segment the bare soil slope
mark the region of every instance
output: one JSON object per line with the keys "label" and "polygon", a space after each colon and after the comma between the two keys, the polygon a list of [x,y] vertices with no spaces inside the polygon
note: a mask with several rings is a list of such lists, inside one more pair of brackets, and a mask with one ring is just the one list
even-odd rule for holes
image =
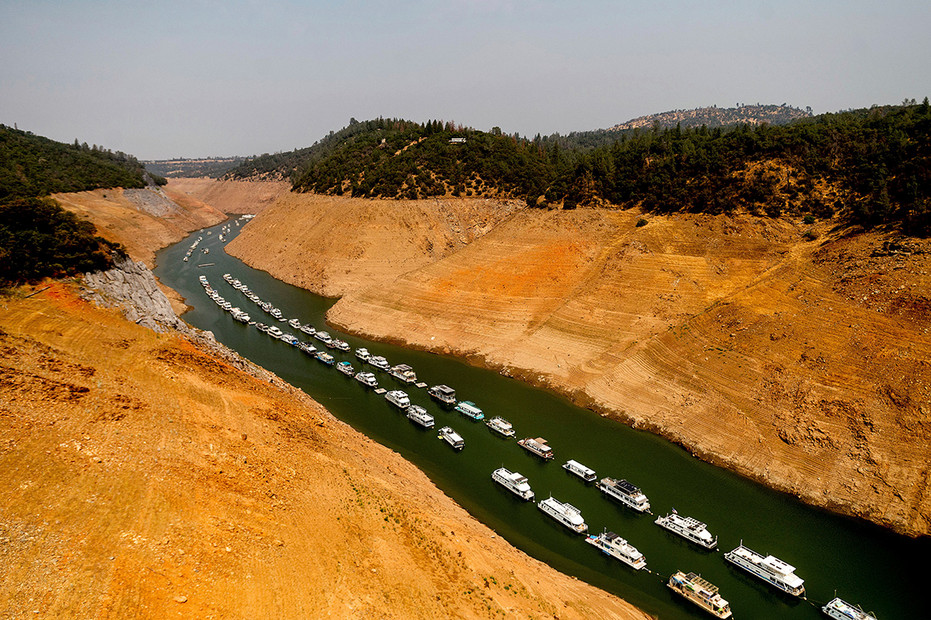
{"label": "bare soil slope", "polygon": [[253,214],[258,213],[281,197],[289,192],[291,187],[290,183],[282,181],[238,181],[228,180],[222,181],[204,177],[200,178],[169,178],[165,191],[174,201],[184,204],[187,200],[207,204],[227,214]]}
{"label": "bare soil slope", "polygon": [[[570,211],[520,210],[462,249],[389,281],[360,281],[331,309],[329,320],[341,328],[376,338],[459,355],[572,396],[577,402],[673,439],[705,458],[821,506],[862,517],[912,535],[927,535],[931,529],[931,363],[930,244],[916,241],[901,242],[879,233],[846,235],[823,226],[814,241],[804,237],[810,226],[750,216],[651,216],[648,226],[636,226],[640,213],[594,209]],[[262,267],[279,276],[304,268],[302,254],[279,249],[267,226],[257,221],[245,228],[238,241],[272,257]],[[364,255],[383,254],[398,237],[416,235],[398,216],[395,227],[380,228],[381,237],[361,230],[330,227],[330,248],[365,241]],[[421,231],[436,224],[420,215]],[[325,280],[303,284],[319,291]],[[314,256],[313,264],[324,264],[325,256]]]}
{"label": "bare soil slope", "polygon": [[208,205],[192,203],[178,204],[159,192],[148,189],[135,189],[125,190],[118,188],[52,195],[62,207],[95,224],[99,235],[111,241],[121,243],[135,260],[141,260],[151,269],[154,265],[155,251],[178,241],[192,231],[224,221],[227,217],[224,213]]}
{"label": "bare soil slope", "polygon": [[382,201],[292,193],[286,195],[255,218],[246,229],[252,232],[241,234],[226,246],[226,251],[253,267],[271,271],[280,279],[325,296],[334,297],[374,284],[387,284],[400,274],[425,266],[458,250],[490,231],[496,224],[520,208],[517,202],[477,199],[446,199],[415,201]]}
{"label": "bare soil slope", "polygon": [[540,618],[644,618],[621,600],[562,575],[512,548],[443,495],[412,465],[342,424],[300,392],[235,357],[209,354],[181,337],[158,335],[77,299],[69,285],[57,285],[34,296],[0,299],[0,580],[0,616],[32,617],[349,618],[523,617]]}

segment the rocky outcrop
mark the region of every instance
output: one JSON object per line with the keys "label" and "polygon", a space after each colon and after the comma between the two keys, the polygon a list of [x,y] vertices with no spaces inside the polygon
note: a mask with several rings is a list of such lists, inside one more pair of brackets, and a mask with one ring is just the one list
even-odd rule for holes
{"label": "rocky outcrop", "polygon": [[177,317],[168,298],[159,286],[152,272],[141,262],[136,262],[128,257],[121,257],[116,259],[114,267],[108,270],[85,274],[84,279],[86,284],[90,289],[85,294],[85,298],[105,307],[120,307],[128,320],[162,333],[168,329],[187,331],[187,325]]}

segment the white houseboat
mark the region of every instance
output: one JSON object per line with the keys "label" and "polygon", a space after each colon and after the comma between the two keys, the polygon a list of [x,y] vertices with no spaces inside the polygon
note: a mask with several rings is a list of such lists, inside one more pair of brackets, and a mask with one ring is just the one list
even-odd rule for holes
{"label": "white houseboat", "polygon": [[577,533],[583,534],[588,531],[588,527],[583,518],[579,509],[568,503],[560,502],[551,496],[537,503],[538,508],[543,512],[569,529]]}
{"label": "white houseboat", "polygon": [[626,480],[620,480],[608,477],[604,477],[597,486],[604,494],[633,509],[645,513],[650,513],[650,504],[648,499],[639,488]]}
{"label": "white houseboat", "polygon": [[502,417],[495,416],[486,421],[485,424],[492,430],[505,437],[512,437],[515,435],[515,431],[511,423]]}
{"label": "white houseboat", "polygon": [[385,397],[388,402],[399,408],[404,409],[408,408],[410,405],[410,401],[408,395],[404,392],[400,390],[392,390],[387,393]]}
{"label": "white houseboat", "polygon": [[456,403],[456,393],[454,389],[446,385],[437,385],[429,388],[428,393],[430,397],[442,405],[447,406],[454,406]]}
{"label": "white houseboat", "polygon": [[725,559],[755,576],[789,594],[801,598],[805,598],[804,580],[794,574],[795,567],[771,555],[764,556],[746,547],[741,543],[738,547],[724,555]]}
{"label": "white houseboat", "polygon": [[681,516],[674,509],[671,513],[665,516],[658,517],[655,521],[656,524],[704,548],[711,550],[715,549],[717,545],[717,537],[711,535],[707,528],[706,524],[691,517]]}
{"label": "white houseboat", "polygon": [[493,471],[491,476],[493,480],[525,501],[533,500],[534,494],[526,477],[518,472],[512,472],[503,467]]}
{"label": "white houseboat", "polygon": [[587,482],[594,482],[597,477],[595,471],[574,460],[568,460],[562,467],[568,472],[577,476]]}
{"label": "white houseboat", "polygon": [[395,366],[391,367],[389,374],[402,381],[408,383],[416,383],[417,378],[413,368],[406,364],[400,364]]}
{"label": "white houseboat", "polygon": [[633,545],[613,532],[605,531],[598,536],[590,535],[586,538],[586,542],[596,547],[606,554],[620,561],[637,570],[642,569],[646,567],[646,560],[642,553],[637,550]]}
{"label": "white houseboat", "polygon": [[413,422],[425,428],[433,428],[435,421],[433,416],[427,412],[427,410],[419,405],[411,404],[407,409],[406,415]]}
{"label": "white houseboat", "polygon": [[836,597],[822,607],[822,612],[829,617],[838,620],[876,620],[875,616],[862,610],[862,608],[849,603],[838,597]]}
{"label": "white houseboat", "polygon": [[377,369],[385,371],[389,369],[389,365],[385,357],[379,356],[372,356],[368,359],[368,363]]}
{"label": "white houseboat", "polygon": [[446,426],[440,429],[438,433],[438,438],[442,439],[459,452],[464,448],[464,439],[450,427]]}
{"label": "white houseboat", "polygon": [[376,377],[374,373],[368,372],[360,372],[355,375],[355,379],[364,385],[371,388],[375,388],[378,386]]}

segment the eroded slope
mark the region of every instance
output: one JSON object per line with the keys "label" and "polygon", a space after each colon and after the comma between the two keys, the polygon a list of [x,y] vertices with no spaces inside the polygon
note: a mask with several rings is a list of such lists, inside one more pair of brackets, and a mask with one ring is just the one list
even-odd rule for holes
{"label": "eroded slope", "polygon": [[302,393],[235,357],[204,352],[204,345],[152,332],[77,299],[68,287],[58,285],[28,298],[5,298],[0,316],[0,475],[0,614],[44,617],[349,618],[515,617],[644,618],[623,601],[560,574],[510,547],[439,492],[416,467],[340,423]]}
{"label": "eroded slope", "polygon": [[204,177],[199,178],[169,178],[165,191],[175,201],[183,204],[187,201],[204,203],[228,214],[256,214],[290,191],[290,183],[282,181],[217,180]]}
{"label": "eroded slope", "polygon": [[475,361],[573,396],[579,402],[674,439],[705,457],[816,504],[863,517],[913,535],[929,533],[929,500],[931,348],[926,243],[912,242],[911,250],[887,250],[897,242],[877,233],[843,236],[839,231],[812,241],[802,235],[810,228],[782,220],[741,216],[655,216],[647,226],[637,227],[638,213],[600,210],[550,212],[522,211],[464,249],[386,284],[358,287],[332,307],[328,319],[346,330],[427,349],[468,355]]}
{"label": "eroded slope", "polygon": [[325,296],[335,297],[372,284],[386,285],[399,275],[429,264],[463,247],[486,233],[518,209],[517,203],[478,199],[444,199],[417,201],[368,200],[292,193],[284,196],[260,214],[226,247],[226,251],[253,267],[274,273],[277,278]]}

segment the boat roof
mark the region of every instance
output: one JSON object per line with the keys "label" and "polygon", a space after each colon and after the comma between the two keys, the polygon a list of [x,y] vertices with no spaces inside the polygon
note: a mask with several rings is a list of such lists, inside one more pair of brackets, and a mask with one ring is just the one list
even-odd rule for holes
{"label": "boat roof", "polygon": [[412,367],[406,364],[399,364],[395,366],[391,369],[394,370],[404,372],[404,371],[413,370]]}
{"label": "boat roof", "polygon": [[577,461],[571,459],[566,462],[566,465],[575,468],[582,470],[586,472],[594,473],[595,471],[582,464]]}
{"label": "boat roof", "polygon": [[455,394],[455,390],[448,386],[443,384],[434,386],[430,389],[434,391],[446,394]]}

